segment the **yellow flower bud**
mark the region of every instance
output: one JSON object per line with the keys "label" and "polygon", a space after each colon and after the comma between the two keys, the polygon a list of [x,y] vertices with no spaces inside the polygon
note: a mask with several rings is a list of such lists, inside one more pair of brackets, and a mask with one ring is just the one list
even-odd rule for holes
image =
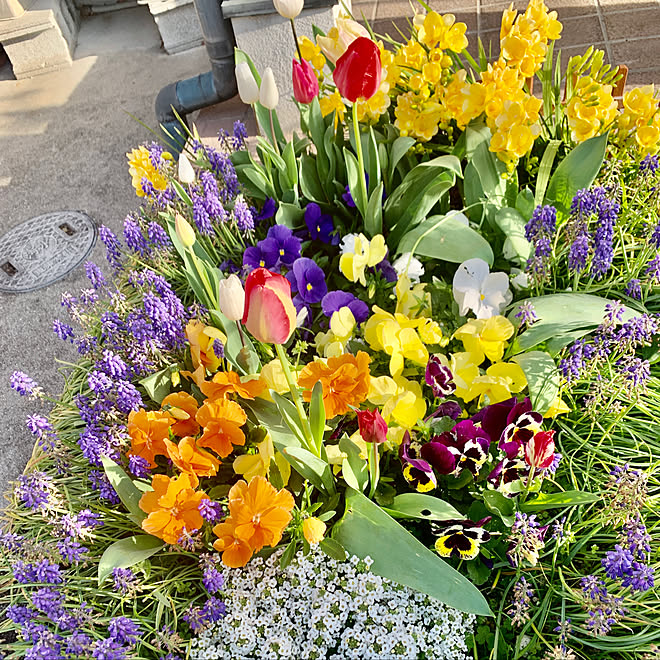
{"label": "yellow flower bud", "polygon": [[323,540],[326,528],[326,524],[317,518],[313,517],[312,518],[308,518],[303,521],[303,533],[305,538],[310,545],[314,545]]}
{"label": "yellow flower bud", "polygon": [[196,235],[194,229],[190,224],[181,214],[177,212],[175,218],[175,228],[177,236],[185,248],[190,248],[196,241]]}

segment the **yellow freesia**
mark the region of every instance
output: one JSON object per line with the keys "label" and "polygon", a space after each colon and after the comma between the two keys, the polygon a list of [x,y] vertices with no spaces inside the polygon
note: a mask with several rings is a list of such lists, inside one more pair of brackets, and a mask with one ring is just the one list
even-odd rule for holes
{"label": "yellow freesia", "polygon": [[387,253],[387,247],[382,233],[377,235],[370,241],[363,233],[355,237],[353,252],[349,252],[342,254],[339,265],[340,270],[345,277],[354,283],[358,281],[365,287],[366,283],[365,271],[366,267],[374,267],[384,259]]}
{"label": "yellow freesia", "polygon": [[481,364],[486,356],[492,363],[502,359],[507,340],[514,334],[514,326],[507,318],[498,315],[485,319],[472,319],[462,326],[455,332],[454,337],[461,340],[467,352],[472,353],[477,363]]}

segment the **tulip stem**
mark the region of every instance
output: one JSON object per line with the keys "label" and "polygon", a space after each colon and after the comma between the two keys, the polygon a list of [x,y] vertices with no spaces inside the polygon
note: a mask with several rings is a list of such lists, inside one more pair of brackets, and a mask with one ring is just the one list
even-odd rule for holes
{"label": "tulip stem", "polygon": [[236,324],[238,329],[240,340],[241,340],[242,348],[246,348],[244,337],[242,330],[241,323],[239,320],[236,320]]}
{"label": "tulip stem", "polygon": [[[368,199],[365,176],[363,155],[358,117],[357,100],[353,102],[352,110],[353,124],[355,136],[358,161],[358,171],[359,184],[362,200],[362,207],[360,210],[364,217],[368,203]],[[373,182],[374,186],[377,182]]]}
{"label": "tulip stem", "polygon": [[314,442],[308,418],[304,410],[296,382],[294,381],[289,362],[281,344],[275,344],[275,348],[279,359],[282,366],[285,377],[298,413],[304,435],[308,446],[307,449],[320,458],[320,453]]}
{"label": "tulip stem", "polygon": [[303,59],[300,47],[298,40],[297,32],[295,27],[294,20],[295,19],[291,18],[290,21],[294,39],[300,61],[302,63]]}
{"label": "tulip stem", "polygon": [[219,309],[218,301],[216,296],[212,290],[211,284],[208,278],[206,271],[200,267],[199,260],[192,248],[188,248],[190,255],[192,261],[200,279],[201,279],[209,299],[210,304],[212,309]]}
{"label": "tulip stem", "polygon": [[370,489],[369,498],[373,499],[379,480],[379,454],[378,443],[372,441],[372,451],[368,454],[368,458],[370,478]]}
{"label": "tulip stem", "polygon": [[278,143],[275,134],[273,118],[273,111],[270,108],[269,111],[270,126],[273,145],[278,156],[280,155]]}

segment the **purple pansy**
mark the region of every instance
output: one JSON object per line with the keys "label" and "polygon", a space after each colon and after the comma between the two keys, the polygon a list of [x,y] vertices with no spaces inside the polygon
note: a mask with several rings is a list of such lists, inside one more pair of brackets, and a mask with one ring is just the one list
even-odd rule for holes
{"label": "purple pansy", "polygon": [[402,463],[402,473],[407,482],[416,490],[423,493],[433,490],[437,487],[437,480],[432,467],[429,462],[419,457],[418,444],[412,445],[409,432],[406,432],[403,440],[399,448],[399,456]]}
{"label": "purple pansy", "polygon": [[312,240],[319,240],[324,243],[337,245],[339,241],[338,235],[334,234],[334,224],[332,218],[329,214],[323,214],[319,205],[313,202],[308,204],[305,210],[304,218]]}
{"label": "purple pansy", "polygon": [[258,243],[259,248],[263,254],[267,255],[269,262],[274,261],[276,267],[283,265],[289,269],[300,256],[300,249],[301,243],[300,239],[294,236],[290,228],[283,225],[274,225],[269,230],[266,238]]}
{"label": "purple pansy", "polygon": [[475,475],[477,475],[481,467],[487,460],[490,440],[485,432],[470,420],[463,420],[454,426],[452,430],[436,436],[429,442],[423,445],[421,449],[421,456],[431,464],[439,473],[444,474],[460,473],[463,469],[467,469]]}
{"label": "purple pansy", "polygon": [[321,302],[323,314],[327,317],[330,318],[334,312],[338,311],[343,307],[349,307],[358,325],[365,321],[368,317],[369,313],[369,308],[365,302],[357,298],[352,293],[338,290],[329,292],[324,296]]}
{"label": "purple pansy", "polygon": [[261,210],[255,218],[257,222],[268,219],[272,218],[275,214],[277,209],[277,205],[276,201],[272,197],[268,197],[265,202]]}
{"label": "purple pansy", "polygon": [[298,259],[294,262],[292,270],[287,274],[287,278],[291,284],[291,289],[293,293],[297,292],[303,302],[309,304],[321,302],[327,291],[327,287],[323,270],[311,259],[302,257]]}
{"label": "purple pansy", "polygon": [[431,355],[426,367],[425,376],[426,384],[430,386],[435,397],[442,398],[447,397],[455,391],[456,386],[453,380],[453,376],[450,370],[447,366],[443,365],[438,355]]}
{"label": "purple pansy", "polygon": [[269,270],[275,267],[277,260],[277,255],[276,251],[267,252],[262,250],[260,243],[255,246],[251,246],[246,249],[243,256],[243,266],[249,271],[262,267]]}

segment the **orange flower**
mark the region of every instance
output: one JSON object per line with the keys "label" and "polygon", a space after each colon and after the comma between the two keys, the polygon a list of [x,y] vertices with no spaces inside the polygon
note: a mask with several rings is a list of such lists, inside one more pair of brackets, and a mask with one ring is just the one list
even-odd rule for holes
{"label": "orange flower", "polygon": [[190,350],[192,362],[195,369],[193,373],[185,371],[180,373],[187,377],[191,377],[198,386],[204,381],[207,367],[212,372],[216,371],[219,367],[222,361],[215,353],[213,346],[214,341],[219,340],[223,345],[226,341],[226,336],[219,330],[212,326],[207,326],[199,320],[193,319],[186,326],[185,333],[190,345]]}
{"label": "orange flower", "polygon": [[177,392],[168,395],[162,400],[161,407],[169,406],[169,410],[163,411],[174,419],[174,423],[172,427],[172,431],[177,437],[193,436],[197,434],[200,427],[195,418],[198,407],[197,400],[192,396],[185,392]]}
{"label": "orange flower", "polygon": [[175,422],[170,416],[159,411],[146,411],[141,408],[138,412],[132,410],[128,419],[128,432],[131,438],[131,450],[128,454],[134,454],[142,457],[148,461],[151,468],[157,466],[154,459],[156,455],[168,455],[164,440],[169,437],[169,427]]}
{"label": "orange flower", "polygon": [[214,544],[214,548],[223,554],[222,560],[227,566],[236,567],[245,565],[253,553],[262,549],[265,545],[276,546],[282,538],[282,534],[291,519],[291,511],[295,504],[293,496],[285,488],[278,491],[263,477],[257,476],[251,479],[249,485],[243,480],[236,483],[229,492],[229,517],[222,523],[214,527],[214,532],[219,538]]}
{"label": "orange flower", "polygon": [[209,497],[203,492],[194,490],[198,482],[194,475],[183,474],[173,479],[165,475],[154,475],[152,483],[153,490],[146,493],[140,498],[139,507],[149,515],[142,523],[143,530],[162,539],[168,544],[176,544],[185,531],[189,533],[201,528],[204,521],[198,509],[200,502]]}
{"label": "orange flower", "polygon": [[321,381],[323,388],[323,398],[327,419],[331,419],[337,415],[346,413],[350,410],[349,406],[359,406],[366,398],[369,390],[370,376],[369,368],[370,356],[361,350],[356,356],[347,353],[339,356],[328,358],[327,363],[320,360],[307,364],[301,372],[299,379],[299,385],[305,389],[303,396],[306,401],[311,401],[311,392],[316,382]]}
{"label": "orange flower", "polygon": [[218,460],[209,453],[199,448],[193,437],[185,437],[177,444],[168,440],[165,441],[169,457],[177,468],[184,473],[193,473],[196,477],[203,476],[211,476],[215,475],[220,464]]}
{"label": "orange flower", "polygon": [[245,445],[245,436],[240,427],[247,421],[247,417],[240,405],[233,401],[226,399],[220,399],[215,401],[207,401],[197,412],[196,419],[204,428],[204,433],[198,441],[198,446],[211,449],[223,459],[232,452],[234,445]]}
{"label": "orange flower", "polygon": [[251,378],[243,380],[235,371],[227,371],[225,372],[217,372],[210,382],[206,381],[199,386],[202,392],[211,400],[226,398],[231,394],[236,393],[242,398],[252,400],[264,392],[266,388],[266,384],[260,379]]}

